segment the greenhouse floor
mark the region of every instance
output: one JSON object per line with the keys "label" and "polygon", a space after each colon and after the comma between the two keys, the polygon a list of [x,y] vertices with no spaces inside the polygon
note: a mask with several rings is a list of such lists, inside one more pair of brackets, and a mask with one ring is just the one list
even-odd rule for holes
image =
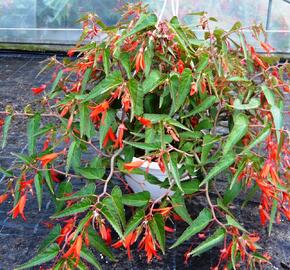
{"label": "greenhouse floor", "polygon": [[[44,194],[44,210],[38,213],[36,198],[31,199],[26,208],[26,213],[27,221],[25,222],[19,218],[14,220],[6,214],[12,207],[12,202],[9,201],[0,206],[0,270],[12,270],[18,265],[25,262],[34,256],[38,245],[49,231],[46,224],[52,211],[53,204],[49,201],[48,194]],[[34,86],[37,86],[50,80],[50,73],[42,74],[36,77],[42,66],[41,61],[47,59],[48,55],[35,54],[3,53],[0,53],[0,111],[4,110],[5,106],[13,103],[15,111],[21,111],[26,104],[33,101],[34,97],[30,89]],[[170,250],[166,255],[162,255],[160,260],[154,260],[151,264],[147,264],[144,254],[135,250],[134,255],[134,260],[128,262],[125,250],[116,252],[117,262],[110,262],[98,255],[99,259],[104,269],[114,269],[149,270],[166,269],[170,270],[179,269],[189,269],[206,270],[213,266],[219,254],[219,247],[213,250],[200,257],[192,258],[187,266],[183,264],[183,255],[191,243],[190,243],[177,250]],[[260,243],[263,248],[268,251],[272,258],[273,265],[267,266],[267,269],[290,269],[290,222],[283,221],[280,225],[274,225],[273,230],[272,237],[267,237],[267,229],[259,225],[258,211],[257,209],[258,201],[253,200],[241,211],[237,213],[242,224],[250,231],[258,231],[264,241]],[[26,128],[24,119],[14,119],[11,127],[8,139],[8,145],[4,150],[0,150],[0,166],[8,168],[15,162],[15,157],[10,153],[15,152],[17,153],[26,151]],[[195,215],[202,205],[200,198],[192,198],[188,203],[193,215]],[[186,228],[177,223],[176,231],[172,236],[171,243]],[[0,173],[0,194],[3,194],[5,178]],[[288,114],[287,122],[288,130],[290,125],[289,116]],[[289,111],[289,96],[286,108]]]}

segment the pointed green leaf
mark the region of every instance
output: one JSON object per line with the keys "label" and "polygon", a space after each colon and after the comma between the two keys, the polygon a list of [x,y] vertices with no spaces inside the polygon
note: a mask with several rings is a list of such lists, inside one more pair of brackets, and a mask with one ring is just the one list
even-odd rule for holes
{"label": "pointed green leaf", "polygon": [[36,194],[38,205],[39,211],[41,210],[42,202],[43,187],[42,184],[42,175],[39,173],[37,173],[34,178],[34,183]]}
{"label": "pointed green leaf", "polygon": [[187,228],[177,240],[170,248],[174,248],[190,238],[201,231],[206,228],[206,226],[210,223],[212,219],[212,215],[209,209],[205,208],[199,214],[197,218],[192,221],[189,227],[187,227]]}
{"label": "pointed green leaf", "polygon": [[[73,189],[72,183],[70,182],[63,182],[59,184],[58,190],[56,196],[58,198],[62,198],[66,196],[67,194],[71,194]],[[66,203],[65,201],[55,200],[56,208],[56,210],[54,211],[58,212],[63,209],[66,205]]]}
{"label": "pointed green leaf", "polygon": [[179,86],[179,90],[177,94],[178,95],[176,99],[176,105],[174,109],[174,112],[178,111],[183,104],[184,106],[184,103],[190,92],[191,84],[193,79],[192,76],[192,72],[189,68],[185,68],[182,74],[181,74]]}
{"label": "pointed green leaf", "polygon": [[61,70],[59,71],[57,76],[53,82],[52,86],[51,87],[51,92],[54,92],[59,82],[63,75],[63,71]]}
{"label": "pointed green leaf", "polygon": [[268,234],[270,237],[271,233],[273,224],[275,220],[276,215],[278,206],[278,203],[276,199],[274,199],[271,210],[270,219],[268,229]]}
{"label": "pointed green leaf", "polygon": [[196,72],[199,73],[203,71],[205,69],[209,62],[209,56],[206,54],[204,54],[200,56],[200,60],[198,64]]}
{"label": "pointed green leaf", "polygon": [[241,140],[246,134],[248,130],[249,121],[247,116],[243,114],[238,114],[234,119],[234,125],[227,139],[223,148],[223,154],[226,155],[231,149],[232,151],[233,146]]}
{"label": "pointed green leaf", "polygon": [[89,81],[92,71],[91,67],[90,69],[89,67],[86,71],[82,80],[81,89],[81,94],[83,94],[86,90],[88,81]]}
{"label": "pointed green leaf", "polygon": [[151,144],[147,143],[135,142],[124,141],[125,144],[133,146],[133,147],[148,151],[155,151],[160,149],[161,145],[156,143],[157,144],[152,143],[154,144],[150,143]]}
{"label": "pointed green leaf", "polygon": [[208,109],[215,103],[218,101],[217,97],[215,96],[208,96],[190,112],[186,115],[181,117],[184,118],[190,117],[192,116],[199,113],[204,112]]}
{"label": "pointed green leaf", "polygon": [[122,193],[121,189],[117,186],[115,186],[112,191],[111,194],[112,201],[113,205],[117,212],[120,220],[123,227],[124,228],[126,223],[124,207],[122,201]]}
{"label": "pointed green leaf", "polygon": [[233,164],[235,160],[236,155],[233,153],[228,153],[228,154],[218,161],[218,163],[210,170],[208,174],[201,183],[200,186],[204,185],[206,183],[214,177],[218,175],[220,173],[225,170]]}
{"label": "pointed green leaf", "polygon": [[106,256],[112,260],[114,260],[114,256],[113,254],[109,248],[103,240],[95,230],[90,226],[88,229],[88,233],[89,237],[90,245],[96,249],[98,251],[105,256]]}
{"label": "pointed green leaf", "polygon": [[120,53],[120,56],[119,54],[118,58],[120,61],[126,72],[128,78],[131,79],[132,75],[131,74],[131,64],[130,57],[129,53]]}
{"label": "pointed green leaf", "polygon": [[102,169],[100,172],[98,169],[89,167],[85,167],[83,168],[78,168],[76,169],[79,174],[85,178],[90,180],[94,180],[101,179],[103,176]]}
{"label": "pointed green leaf", "polygon": [[48,247],[55,242],[58,237],[60,236],[61,232],[61,228],[60,224],[56,224],[51,230],[45,239],[40,245],[38,249],[38,252],[40,252],[47,248]]}
{"label": "pointed green leaf", "polygon": [[27,125],[27,135],[28,147],[28,151],[29,155],[31,155],[35,154],[36,138],[34,135],[35,135],[35,133],[39,131],[41,116],[40,118],[40,114],[36,114],[32,117],[31,117]]}
{"label": "pointed green leaf", "polygon": [[184,193],[183,189],[182,188],[181,183],[180,176],[177,163],[176,162],[173,158],[170,157],[169,162],[170,173],[171,173],[175,182],[182,193]]}
{"label": "pointed green leaf", "polygon": [[141,87],[135,79],[131,79],[128,83],[128,87],[132,104],[131,118],[131,122],[134,116],[135,115],[141,115],[143,112],[143,101],[144,95],[143,90]]}
{"label": "pointed green leaf", "polygon": [[66,169],[66,173],[68,173],[70,169],[73,157],[74,157],[75,151],[76,148],[78,144],[77,141],[73,141],[70,146],[68,152],[67,156]]}
{"label": "pointed green leaf", "polygon": [[50,261],[53,259],[58,255],[59,251],[59,247],[57,244],[53,244],[41,252],[32,259],[26,263],[16,268],[15,270],[25,269],[40,265]]}
{"label": "pointed green leaf", "polygon": [[244,227],[240,224],[233,218],[229,215],[226,215],[227,225],[232,226],[236,228],[237,228],[242,231],[247,232]]}
{"label": "pointed green leaf", "polygon": [[137,209],[135,213],[130,220],[127,225],[126,228],[124,235],[124,237],[128,236],[131,232],[135,230],[143,220],[145,217],[145,213],[144,209],[139,209],[141,208]]}
{"label": "pointed green leaf", "polygon": [[148,191],[144,191],[142,192],[127,194],[123,195],[122,199],[122,203],[126,205],[140,207],[147,205],[150,199],[150,194]]}
{"label": "pointed green leaf", "polygon": [[91,264],[91,265],[95,267],[94,269],[96,269],[101,270],[102,268],[100,264],[96,259],[96,258],[92,252],[85,246],[83,244],[80,255],[81,257],[82,258]]}
{"label": "pointed green leaf", "polygon": [[54,184],[52,179],[51,176],[50,170],[47,170],[43,173],[45,174],[44,179],[45,177],[45,181],[51,193],[53,194],[55,193],[54,188]]}
{"label": "pointed green leaf", "polygon": [[0,173],[1,173],[7,177],[12,177],[13,176],[13,172],[9,171],[11,170],[6,170],[1,167],[0,168]]}
{"label": "pointed green leaf", "polygon": [[165,231],[164,227],[165,225],[163,217],[160,213],[156,213],[155,215],[154,213],[153,219],[149,221],[149,225],[152,232],[155,236],[160,246],[160,250],[161,249],[164,255],[165,251]]}
{"label": "pointed green leaf", "polygon": [[12,115],[8,115],[5,119],[5,121],[2,132],[2,149],[4,148],[7,142],[8,133],[12,118]]}
{"label": "pointed green leaf", "polygon": [[119,70],[115,70],[115,71],[110,72],[108,76],[97,84],[91,91],[88,95],[84,100],[84,102],[89,101],[96,98],[101,98],[112,90],[119,86],[123,81],[122,75],[120,71]]}
{"label": "pointed green leaf", "polygon": [[65,196],[58,198],[57,199],[57,200],[64,201],[77,199],[91,196],[95,194],[96,187],[95,183],[90,183],[80,189],[79,191],[69,196]]}
{"label": "pointed green leaf", "polygon": [[85,212],[87,210],[91,207],[91,202],[90,200],[86,198],[81,201],[74,204],[66,208],[62,211],[53,215],[51,218],[55,219],[70,216],[76,214]]}
{"label": "pointed green leaf", "polygon": [[201,163],[204,164],[206,163],[208,156],[216,141],[216,137],[213,136],[209,134],[206,134],[203,138],[202,152],[201,157]]}
{"label": "pointed green leaf", "polygon": [[224,229],[220,228],[216,230],[215,233],[204,241],[190,252],[191,257],[192,256],[196,256],[201,254],[212,248],[217,245],[224,240],[225,234],[225,233]]}
{"label": "pointed green leaf", "polygon": [[116,113],[115,110],[109,109],[106,114],[104,122],[101,126],[100,124],[99,132],[100,148],[104,147],[103,146],[103,143],[109,129],[112,128],[114,129],[115,126],[114,126]]}
{"label": "pointed green leaf", "polygon": [[159,70],[153,69],[148,76],[144,81],[142,85],[143,87],[143,93],[146,94],[150,92],[151,92],[157,88],[166,81],[166,77],[162,76]]}
{"label": "pointed green leaf", "polygon": [[183,195],[181,195],[181,193],[177,191],[171,196],[172,204],[173,207],[175,212],[185,221],[189,224],[191,224],[192,220],[189,214],[185,205],[185,203]]}
{"label": "pointed green leaf", "polygon": [[239,110],[246,110],[255,109],[259,107],[260,106],[260,102],[259,99],[255,98],[251,98],[249,102],[250,103],[244,104],[242,104],[240,100],[241,99],[236,99],[234,102],[233,107],[234,105],[234,109]]}
{"label": "pointed green leaf", "polygon": [[104,69],[106,76],[108,76],[110,72],[110,50],[111,49],[107,48],[104,50],[103,57],[103,61]]}

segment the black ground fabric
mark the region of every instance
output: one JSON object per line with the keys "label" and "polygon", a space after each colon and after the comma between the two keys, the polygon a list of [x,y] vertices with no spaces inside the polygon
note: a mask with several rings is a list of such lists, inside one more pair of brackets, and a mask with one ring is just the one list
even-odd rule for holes
{"label": "black ground fabric", "polygon": [[[26,223],[20,218],[14,220],[6,213],[12,209],[12,201],[6,202],[0,206],[0,270],[12,270],[18,265],[24,263],[35,255],[39,244],[49,232],[46,223],[53,212],[53,204],[49,198],[49,194],[45,193],[43,198],[44,206],[42,212],[38,211],[35,197],[30,199],[25,211],[27,219]],[[42,61],[46,60],[49,55],[37,54],[27,54],[0,52],[0,111],[3,111],[7,104],[14,104],[15,111],[21,111],[26,104],[33,101],[34,97],[30,88],[50,81],[51,71],[37,76],[43,65]],[[192,244],[198,243],[198,238],[194,238],[179,248],[167,251],[166,255],[161,255],[161,260],[154,260],[151,264],[147,264],[145,254],[136,249],[132,251],[133,257],[132,261],[127,260],[126,250],[115,250],[117,262],[108,261],[100,255],[96,255],[105,270],[109,269],[152,270],[162,269],[166,270],[183,269],[190,269],[205,270],[214,265],[219,255],[219,247],[199,257],[192,258],[185,266],[183,254]],[[258,197],[241,210],[234,210],[241,223],[250,231],[258,231],[264,241],[260,241],[261,246],[272,256],[272,264],[265,269],[290,269],[290,222],[283,220],[281,224],[273,227],[272,237],[267,237],[267,228],[262,227],[259,222],[258,207]],[[4,150],[0,150],[0,166],[7,168],[13,164],[15,157],[10,153],[14,152],[18,153],[26,151],[26,126],[23,118],[14,119],[9,133],[8,144]],[[204,204],[201,197],[194,197],[188,203],[188,208],[195,217]],[[181,223],[176,223],[176,232],[171,235],[168,241],[169,247],[185,229],[185,225]],[[4,178],[0,173],[0,194],[2,194],[5,187],[3,183]],[[285,109],[289,111],[290,99],[288,95]],[[286,121],[286,125],[289,130],[290,118],[288,114]],[[221,189],[223,185],[223,178],[216,188]],[[237,204],[242,203],[243,193],[237,201]],[[77,185],[83,185],[80,181]]]}

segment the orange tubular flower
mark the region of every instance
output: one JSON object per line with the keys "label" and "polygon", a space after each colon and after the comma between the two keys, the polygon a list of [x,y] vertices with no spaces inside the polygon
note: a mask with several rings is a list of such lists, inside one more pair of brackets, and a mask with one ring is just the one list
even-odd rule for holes
{"label": "orange tubular flower", "polygon": [[100,104],[93,108],[93,110],[91,114],[90,115],[92,121],[94,122],[99,121],[99,114],[103,113],[102,114],[102,121],[100,122],[104,123],[104,118],[105,120],[106,113],[109,107],[109,103],[108,101],[104,101],[104,102]]}
{"label": "orange tubular flower", "polygon": [[269,54],[273,51],[274,51],[274,48],[272,47],[268,44],[264,42],[260,42],[261,47]]}
{"label": "orange tubular flower", "polygon": [[40,161],[41,161],[42,167],[44,167],[49,163],[55,159],[61,154],[59,153],[50,153],[52,154],[48,154],[43,156],[39,158],[36,159]]}
{"label": "orange tubular flower", "polygon": [[139,250],[143,249],[146,251],[147,261],[149,264],[152,260],[154,256],[155,257],[158,259],[160,259],[160,258],[157,253],[156,244],[151,234],[149,227],[146,227],[146,229],[145,234],[143,238],[140,242],[138,246]]}
{"label": "orange tubular flower", "polygon": [[184,70],[185,66],[184,68],[184,64],[182,60],[180,60],[182,59],[178,60],[177,65],[177,69],[178,73],[182,74]]}
{"label": "orange tubular flower", "polygon": [[138,237],[138,235],[137,231],[132,231],[134,232],[129,233],[127,237],[125,237],[124,241],[120,240],[113,244],[112,247],[115,248],[119,248],[123,245],[127,250],[127,254],[130,261],[132,259],[130,247],[135,243]]}
{"label": "orange tubular flower", "polygon": [[62,245],[61,244],[65,239],[72,231],[74,227],[75,223],[75,218],[72,218],[64,222],[67,224],[62,228],[60,235],[57,239],[56,241],[58,245]]}
{"label": "orange tubular flower", "polygon": [[78,265],[80,257],[80,254],[82,246],[82,235],[79,235],[75,241],[71,246],[67,252],[63,255],[63,258],[66,259],[70,257],[75,258],[76,260],[76,262],[74,266],[75,268]]}
{"label": "orange tubular flower", "polygon": [[24,215],[24,210],[27,198],[26,194],[22,195],[18,202],[15,206],[8,214],[12,214],[13,219],[14,219],[20,214],[22,218],[26,221],[26,217]]}
{"label": "orange tubular flower", "polygon": [[138,53],[136,57],[136,61],[135,66],[136,72],[137,74],[140,70],[144,70],[145,68],[145,62],[144,58],[143,49],[141,48]]}
{"label": "orange tubular flower", "polygon": [[145,118],[141,117],[137,117],[137,120],[144,125],[144,126],[149,127],[152,125],[151,121]]}
{"label": "orange tubular flower", "polygon": [[104,224],[102,222],[99,227],[101,236],[104,241],[109,245],[111,245],[112,239],[111,234],[111,230],[110,228],[106,228]]}
{"label": "orange tubular flower", "polygon": [[115,142],[114,147],[114,148],[118,148],[118,147],[122,148],[123,147],[123,143],[124,131],[127,130],[127,129],[123,123],[121,124],[120,125],[118,131],[118,136]]}
{"label": "orange tubular flower", "polygon": [[116,140],[116,138],[112,128],[110,127],[104,139],[103,143],[103,147],[106,147],[109,141],[109,140],[113,142],[117,141]]}
{"label": "orange tubular flower", "polygon": [[44,84],[43,83],[40,87],[36,88],[31,88],[31,89],[35,96],[36,95],[37,95],[41,93],[45,90],[47,86]]}
{"label": "orange tubular flower", "polygon": [[131,106],[131,102],[130,95],[128,89],[126,89],[125,92],[122,97],[122,105],[126,113],[127,112],[130,110]]}
{"label": "orange tubular flower", "polygon": [[195,82],[193,82],[191,86],[190,95],[191,96],[195,95],[198,91],[197,87]]}
{"label": "orange tubular flower", "polygon": [[131,171],[134,169],[139,168],[142,164],[143,166],[144,161],[140,161],[142,160],[138,161],[133,161],[135,162],[126,163],[124,164],[124,168],[130,172]]}
{"label": "orange tubular flower", "polygon": [[0,204],[1,204],[7,200],[9,196],[9,194],[3,194],[1,195],[0,196]]}

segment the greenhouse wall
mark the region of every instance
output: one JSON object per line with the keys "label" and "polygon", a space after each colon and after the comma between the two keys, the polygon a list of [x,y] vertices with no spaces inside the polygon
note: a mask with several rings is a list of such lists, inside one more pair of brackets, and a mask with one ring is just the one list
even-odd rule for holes
{"label": "greenhouse wall", "polygon": [[[117,0],[85,0],[0,0],[0,41],[2,44],[7,43],[11,44],[15,43],[22,44],[53,44],[70,45],[76,43],[81,31],[80,26],[77,22],[79,17],[89,11],[98,14],[108,25],[113,24],[118,21],[119,16],[118,10],[125,1]],[[178,15],[180,19],[185,21],[193,27],[197,24],[197,17],[186,15],[191,12],[207,11],[209,15],[217,18],[219,22],[214,23],[213,27],[217,27],[221,26],[230,30],[233,21],[241,21],[245,27],[254,23],[262,23],[267,31],[270,43],[274,45],[277,53],[290,53],[290,0],[244,0],[240,1],[234,0],[210,0],[204,1],[188,0],[165,0],[166,5],[164,15],[166,17],[170,17],[177,10],[173,8],[178,2]],[[154,9],[158,15],[161,11],[165,1],[146,0],[142,2],[149,4],[150,9]],[[172,5],[172,1],[174,1],[175,5]]]}

